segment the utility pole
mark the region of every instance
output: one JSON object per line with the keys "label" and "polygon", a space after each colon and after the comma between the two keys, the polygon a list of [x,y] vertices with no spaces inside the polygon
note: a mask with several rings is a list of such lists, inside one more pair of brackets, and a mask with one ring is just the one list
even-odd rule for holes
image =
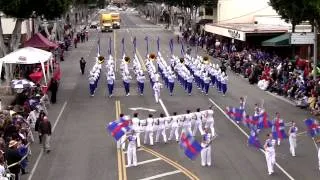
{"label": "utility pole", "polygon": [[312,63],[314,63],[313,72],[313,77],[315,81],[317,78],[317,34],[318,30],[317,28],[316,21],[313,23],[315,24],[314,27],[314,47],[313,45],[314,49],[314,53],[313,55],[314,59],[313,57],[314,62]]}

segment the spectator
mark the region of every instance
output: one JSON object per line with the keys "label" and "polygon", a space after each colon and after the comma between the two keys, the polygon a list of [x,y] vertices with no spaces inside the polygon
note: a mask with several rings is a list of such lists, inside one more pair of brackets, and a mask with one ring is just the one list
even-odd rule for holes
{"label": "spectator", "polygon": [[[18,162],[22,159],[22,157],[19,152],[18,150],[19,142],[15,141],[16,140],[11,140],[9,143],[9,147],[6,153],[6,159],[8,164],[10,165]],[[9,168],[11,174],[12,172],[15,176],[15,180],[19,180],[20,166],[20,164],[19,163]]]}
{"label": "spectator", "polygon": [[40,122],[39,127],[39,131],[42,137],[42,142],[44,151],[48,153],[50,152],[50,140],[52,129],[50,121],[49,121],[47,116],[44,117],[42,122]]}

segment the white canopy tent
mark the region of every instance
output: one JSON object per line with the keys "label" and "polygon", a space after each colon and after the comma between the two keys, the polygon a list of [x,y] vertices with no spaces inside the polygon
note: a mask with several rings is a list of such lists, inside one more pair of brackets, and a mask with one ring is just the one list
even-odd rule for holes
{"label": "white canopy tent", "polygon": [[50,52],[35,48],[31,47],[26,47],[17,50],[9,54],[2,58],[0,58],[0,75],[1,73],[3,64],[36,64],[40,63],[41,65],[46,85],[48,84],[47,82],[47,75],[49,79],[50,79],[50,75],[49,70],[46,77],[46,73],[44,65],[45,62],[49,62],[49,65],[51,69],[53,66],[53,61],[52,63],[53,58],[53,54]]}

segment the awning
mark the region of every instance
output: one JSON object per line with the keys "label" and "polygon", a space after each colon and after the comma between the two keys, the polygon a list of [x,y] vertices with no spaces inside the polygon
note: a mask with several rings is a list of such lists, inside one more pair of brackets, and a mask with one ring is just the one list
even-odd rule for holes
{"label": "awning", "polygon": [[288,33],[281,35],[267,40],[262,42],[262,46],[273,47],[277,47],[290,46],[290,34]]}

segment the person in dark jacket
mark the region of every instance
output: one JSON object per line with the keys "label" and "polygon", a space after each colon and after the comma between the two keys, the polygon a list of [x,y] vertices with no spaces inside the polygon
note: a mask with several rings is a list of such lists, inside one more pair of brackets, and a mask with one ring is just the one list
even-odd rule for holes
{"label": "person in dark jacket", "polygon": [[41,134],[42,138],[42,142],[44,150],[45,151],[48,153],[50,152],[50,139],[52,131],[52,129],[50,121],[49,121],[47,116],[44,117],[42,122],[40,122],[39,127],[39,133]]}
{"label": "person in dark jacket", "polygon": [[56,96],[58,89],[58,83],[56,79],[54,78],[52,78],[50,83],[49,90],[50,92],[51,90],[51,103],[54,104],[56,103]]}
{"label": "person in dark jacket", "polygon": [[39,130],[40,123],[44,120],[42,119],[47,115],[43,112],[45,111],[41,111],[38,118],[37,119],[35,125],[35,131],[38,132],[39,139],[39,143],[42,144],[42,136]]}
{"label": "person in dark jacket", "polygon": [[20,163],[18,163],[22,158],[18,150],[19,143],[17,141],[13,140],[11,140],[9,144],[9,147],[6,153],[7,164],[10,166],[11,164],[17,163],[16,165],[13,166],[9,168],[10,173],[16,174],[15,175],[15,180],[19,180],[20,168]]}
{"label": "person in dark jacket", "polygon": [[80,67],[82,75],[84,74],[85,70],[86,62],[83,57],[81,57],[80,62]]}

